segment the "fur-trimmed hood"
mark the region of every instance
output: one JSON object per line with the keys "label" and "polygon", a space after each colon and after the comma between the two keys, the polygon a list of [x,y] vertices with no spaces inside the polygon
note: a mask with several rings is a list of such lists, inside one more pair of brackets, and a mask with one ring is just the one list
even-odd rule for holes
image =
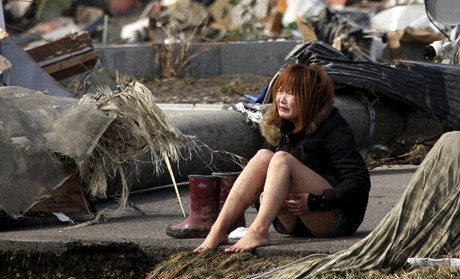
{"label": "fur-trimmed hood", "polygon": [[[275,146],[279,145],[281,138],[282,134],[279,126],[271,125],[269,124],[263,119],[260,126],[260,130],[262,135],[267,141],[269,143]],[[316,116],[314,116],[312,121],[306,126],[304,130],[307,135],[311,134],[316,131],[319,126],[328,118],[331,112],[333,107],[333,103],[327,105],[320,109]]]}

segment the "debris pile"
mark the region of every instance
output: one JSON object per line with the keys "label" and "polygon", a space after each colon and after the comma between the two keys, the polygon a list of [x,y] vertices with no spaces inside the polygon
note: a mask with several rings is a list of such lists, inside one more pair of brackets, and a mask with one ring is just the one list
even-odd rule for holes
{"label": "debris pile", "polygon": [[[329,44],[348,55],[354,60],[405,59],[458,62],[458,47],[454,41],[458,32],[454,18],[458,16],[446,6],[441,9],[431,3],[427,14],[423,0],[409,1],[316,0],[312,1],[290,0],[142,0],[118,1],[90,0],[84,1],[61,0],[30,2],[19,4],[15,0],[5,5],[6,17],[9,21],[7,31],[16,35],[24,48],[29,49],[75,32],[88,32],[95,43],[130,43],[149,42],[157,44],[267,40],[319,40]],[[423,50],[417,54],[412,53],[414,48]],[[412,46],[409,50],[405,50],[404,45]]]}
{"label": "debris pile", "polygon": [[[127,203],[130,185],[124,178],[124,167],[136,165],[139,154],[150,151],[150,161],[153,165],[155,173],[162,173],[164,160],[175,163],[184,158],[192,151],[199,148],[194,137],[183,134],[170,124],[165,114],[157,107],[149,90],[140,83],[130,83],[116,91],[102,88],[92,94],[88,94],[79,100],[65,97],[53,97],[41,92],[19,87],[0,87],[0,115],[2,120],[0,142],[0,149],[3,155],[2,166],[0,170],[0,208],[13,218],[23,217],[38,204],[44,201],[48,206],[38,205],[36,212],[52,210],[48,199],[58,200],[64,213],[81,213],[82,209],[89,215],[95,213],[89,201],[107,197],[107,181],[110,176],[120,175],[122,179],[119,207],[114,210],[102,210],[97,214],[96,222],[103,213],[108,217],[121,214]],[[70,188],[67,193],[77,192],[77,198],[59,199],[63,189]],[[80,211],[74,210],[75,204],[68,201],[77,201]],[[130,109],[137,106],[135,113]]]}

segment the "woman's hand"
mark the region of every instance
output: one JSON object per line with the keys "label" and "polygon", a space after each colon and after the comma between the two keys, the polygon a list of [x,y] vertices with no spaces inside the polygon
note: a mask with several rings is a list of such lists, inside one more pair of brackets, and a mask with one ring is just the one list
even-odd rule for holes
{"label": "woman's hand", "polygon": [[294,215],[303,215],[311,212],[310,211],[308,205],[308,199],[309,193],[289,193],[285,201],[284,205],[288,212],[289,212]]}

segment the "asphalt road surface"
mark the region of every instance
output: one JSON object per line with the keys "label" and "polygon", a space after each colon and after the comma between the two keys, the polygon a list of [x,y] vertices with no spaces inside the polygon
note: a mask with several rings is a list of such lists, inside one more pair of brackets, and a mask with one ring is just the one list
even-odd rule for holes
{"label": "asphalt road surface", "polygon": [[[104,249],[108,247],[119,247],[116,249],[136,249],[158,260],[179,251],[191,250],[202,242],[202,239],[177,239],[167,236],[165,232],[168,225],[177,224],[184,219],[174,191],[172,187],[163,188],[135,193],[130,196],[130,201],[135,207],[129,208],[123,216],[110,219],[98,224],[81,228],[76,228],[67,223],[58,223],[51,219],[31,223],[21,222],[19,226],[0,230],[0,251],[21,251],[37,253],[48,252],[59,254],[78,247],[93,247],[92,252],[97,253],[98,249]],[[263,256],[276,255],[284,255],[301,256],[318,253],[333,253],[348,248],[371,232],[382,219],[393,207],[400,198],[417,166],[392,166],[377,168],[371,171],[372,188],[367,213],[361,226],[353,236],[329,239],[301,238],[294,238],[278,234],[271,227],[271,236],[273,245],[256,249],[255,254]],[[187,184],[179,186],[185,210],[189,212],[190,204]],[[249,208],[245,215],[248,226],[254,218],[257,211],[253,208]],[[96,204],[99,209],[116,202],[103,201]]]}

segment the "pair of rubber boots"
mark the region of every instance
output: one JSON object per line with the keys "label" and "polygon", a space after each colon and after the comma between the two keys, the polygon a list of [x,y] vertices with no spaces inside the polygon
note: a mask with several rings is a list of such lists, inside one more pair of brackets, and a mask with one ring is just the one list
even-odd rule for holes
{"label": "pair of rubber boots", "polygon": [[[235,181],[240,172],[229,172],[227,173],[214,173],[211,175],[189,175],[188,177],[190,190],[191,206],[190,214],[185,220],[178,224],[169,226],[166,231],[166,235],[177,238],[201,238],[206,237],[215,221]],[[244,214],[230,227],[229,232],[239,227],[245,227],[246,224]]]}

